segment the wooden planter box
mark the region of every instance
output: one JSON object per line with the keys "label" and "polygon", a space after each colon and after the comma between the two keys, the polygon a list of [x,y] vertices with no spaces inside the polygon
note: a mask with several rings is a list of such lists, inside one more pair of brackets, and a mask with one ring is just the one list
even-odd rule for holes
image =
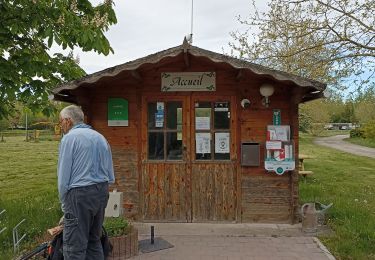
{"label": "wooden planter box", "polygon": [[136,255],[138,255],[138,231],[137,229],[133,227],[130,233],[126,235],[118,237],[110,237],[109,239],[112,245],[113,245],[113,249],[111,253],[107,259],[112,260],[117,260],[126,259]]}

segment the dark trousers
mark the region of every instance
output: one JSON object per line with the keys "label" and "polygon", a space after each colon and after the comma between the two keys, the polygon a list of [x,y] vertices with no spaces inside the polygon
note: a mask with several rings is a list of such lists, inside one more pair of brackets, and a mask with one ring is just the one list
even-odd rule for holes
{"label": "dark trousers", "polygon": [[108,199],[108,183],[101,183],[83,187],[73,188],[67,193],[65,201],[64,224],[63,238],[64,258],[66,260],[103,260],[104,258],[102,246],[100,240],[104,218],[104,214]]}

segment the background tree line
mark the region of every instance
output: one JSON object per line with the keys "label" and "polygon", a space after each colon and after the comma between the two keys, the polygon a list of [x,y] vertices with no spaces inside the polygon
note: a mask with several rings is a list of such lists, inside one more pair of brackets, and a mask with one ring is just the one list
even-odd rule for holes
{"label": "background tree line", "polygon": [[356,96],[351,96],[346,99],[336,95],[326,99],[321,99],[313,101],[300,105],[299,113],[300,127],[300,131],[309,132],[313,134],[318,134],[330,123],[351,123],[356,126],[361,127],[372,125],[375,127],[375,90],[370,88],[364,91],[359,91]]}
{"label": "background tree line", "polygon": [[33,111],[20,102],[16,102],[11,112],[7,118],[0,119],[0,132],[16,130],[23,130],[27,128],[30,130],[38,129],[36,130],[54,130],[55,125],[58,124],[58,113],[67,103],[55,102],[50,101],[49,107],[53,107],[52,112],[47,115],[41,111]]}

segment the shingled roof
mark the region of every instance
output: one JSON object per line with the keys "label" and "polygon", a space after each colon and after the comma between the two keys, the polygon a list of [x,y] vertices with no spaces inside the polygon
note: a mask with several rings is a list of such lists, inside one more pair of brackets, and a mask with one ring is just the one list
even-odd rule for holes
{"label": "shingled roof", "polygon": [[284,72],[276,70],[244,60],[217,53],[188,44],[184,39],[184,43],[178,46],[161,51],[123,64],[108,68],[92,74],[87,75],[81,78],[59,86],[51,91],[57,100],[62,100],[56,97],[69,90],[75,89],[79,87],[83,84],[92,84],[104,77],[113,77],[122,72],[127,70],[132,71],[137,69],[144,64],[155,64],[165,58],[178,56],[182,53],[188,53],[191,55],[199,57],[205,57],[214,62],[226,63],[237,69],[247,69],[256,74],[269,76],[273,78],[277,81],[287,81],[292,82],[298,86],[303,87],[314,88],[318,92],[322,92],[326,89],[326,84],[320,82]]}

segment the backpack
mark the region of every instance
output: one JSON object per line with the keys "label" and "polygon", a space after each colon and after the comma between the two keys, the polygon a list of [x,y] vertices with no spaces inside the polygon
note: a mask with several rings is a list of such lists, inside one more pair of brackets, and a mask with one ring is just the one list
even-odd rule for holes
{"label": "backpack", "polygon": [[64,259],[63,254],[63,233],[61,232],[53,238],[53,239],[50,243],[47,249],[47,255],[46,259],[49,260],[62,260]]}
{"label": "backpack", "polygon": [[[63,232],[59,233],[61,234],[56,235],[50,243],[47,249],[46,255],[46,259],[49,260],[62,260],[64,259],[63,254]],[[107,232],[103,226],[102,230],[101,243],[103,248],[103,252],[106,260],[112,251],[113,247],[109,240],[109,238]]]}

